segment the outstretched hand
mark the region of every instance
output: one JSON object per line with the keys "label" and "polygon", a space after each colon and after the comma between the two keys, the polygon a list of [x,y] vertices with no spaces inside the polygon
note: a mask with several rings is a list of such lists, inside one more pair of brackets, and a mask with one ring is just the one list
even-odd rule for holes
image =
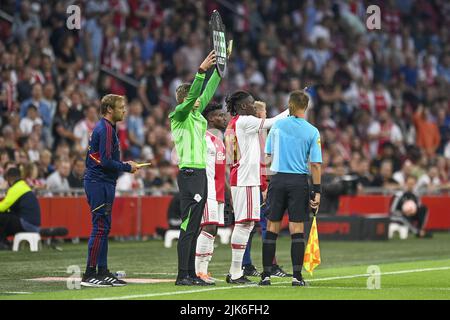
{"label": "outstretched hand", "polygon": [[216,51],[212,50],[201,64],[199,68],[199,71],[203,73],[207,71],[211,66],[216,64],[216,57],[215,52]]}

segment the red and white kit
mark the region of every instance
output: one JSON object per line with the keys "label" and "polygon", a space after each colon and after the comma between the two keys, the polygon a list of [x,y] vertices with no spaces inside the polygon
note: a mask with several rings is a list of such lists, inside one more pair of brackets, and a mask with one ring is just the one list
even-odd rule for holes
{"label": "red and white kit", "polygon": [[230,176],[230,181],[235,219],[235,223],[239,223],[260,220],[260,187],[261,183],[260,179],[261,161],[261,150],[259,132],[263,129],[269,129],[278,120],[288,116],[288,109],[274,118],[264,119],[249,115],[238,115],[233,117],[229,123],[226,132],[226,136],[227,154],[230,158],[231,165]]}
{"label": "red and white kit", "polygon": [[221,139],[209,131],[206,132],[207,154],[206,168],[208,189],[208,196],[201,222],[201,226],[212,224],[220,226],[224,226],[224,213],[225,191],[225,167],[226,163],[225,146]]}

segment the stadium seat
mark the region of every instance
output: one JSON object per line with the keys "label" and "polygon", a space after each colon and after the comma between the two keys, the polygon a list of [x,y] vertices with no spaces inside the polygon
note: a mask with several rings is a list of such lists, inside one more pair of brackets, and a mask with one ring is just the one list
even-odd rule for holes
{"label": "stadium seat", "polygon": [[22,241],[26,241],[29,243],[30,249],[31,252],[35,252],[39,251],[41,238],[39,233],[29,232],[20,232],[22,233],[18,233],[14,236],[13,247],[13,251],[19,251],[19,246]]}
{"label": "stadium seat", "polygon": [[165,248],[169,248],[172,247],[172,241],[177,239],[179,238],[180,230],[167,230],[164,237],[164,244]]}
{"label": "stadium seat", "polygon": [[217,234],[220,238],[221,245],[222,244],[228,244],[230,241],[231,236],[232,232],[231,228],[227,227],[220,227],[222,228],[218,228]]}
{"label": "stadium seat", "polygon": [[395,232],[398,232],[399,234],[400,239],[402,239],[403,240],[408,238],[408,227],[402,224],[397,223],[395,222],[391,222],[389,225],[388,235],[389,239],[392,239]]}

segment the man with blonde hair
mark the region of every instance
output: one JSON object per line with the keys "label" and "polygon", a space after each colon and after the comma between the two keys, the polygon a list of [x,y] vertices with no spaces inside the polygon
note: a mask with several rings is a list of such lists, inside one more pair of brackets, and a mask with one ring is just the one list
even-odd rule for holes
{"label": "man with blonde hair", "polygon": [[82,278],[81,285],[89,287],[99,287],[122,286],[126,285],[125,281],[119,279],[108,270],[107,262],[108,244],[108,237],[111,226],[111,215],[115,193],[116,182],[120,172],[129,172],[133,173],[138,170],[137,163],[131,161],[125,162],[121,161],[119,140],[116,131],[116,123],[123,120],[126,112],[126,98],[120,95],[108,94],[102,98],[100,107],[101,119],[96,125],[89,140],[89,145],[86,158],[86,171],[84,179],[84,186],[91,212],[93,229],[88,244],[88,255],[86,272]]}

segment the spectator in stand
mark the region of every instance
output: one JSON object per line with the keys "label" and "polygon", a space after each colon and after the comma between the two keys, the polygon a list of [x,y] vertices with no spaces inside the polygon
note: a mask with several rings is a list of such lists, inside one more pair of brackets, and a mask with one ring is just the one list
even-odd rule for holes
{"label": "spectator in stand", "polygon": [[50,107],[44,101],[42,94],[42,85],[39,83],[35,83],[32,87],[32,94],[31,98],[26,100],[21,104],[20,109],[20,117],[23,118],[27,115],[27,111],[30,106],[33,105],[37,108],[39,114],[43,121],[44,127],[49,128],[52,122],[51,114],[50,111]]}
{"label": "spectator in stand", "polygon": [[57,103],[55,99],[56,90],[54,85],[53,82],[47,82],[44,84],[43,91],[43,97],[42,101],[46,104],[48,105],[50,113],[50,118],[53,119],[55,115],[57,107]]}
{"label": "spectator in stand", "polygon": [[399,184],[398,185],[397,181],[392,178],[393,170],[393,166],[392,161],[388,160],[383,160],[381,164],[379,172],[375,177],[372,183],[373,188],[374,187],[380,187],[384,189],[391,190],[398,188]]}
{"label": "spectator in stand", "polygon": [[437,150],[440,144],[440,135],[438,127],[431,117],[431,112],[429,108],[425,108],[421,103],[417,109],[414,115],[414,124],[416,128],[416,142],[418,146],[424,149],[427,155],[432,157],[435,156]]}
{"label": "spectator in stand", "polygon": [[31,162],[35,162],[39,161],[40,151],[42,145],[38,134],[32,133],[30,136],[26,137],[23,143],[23,150],[27,153],[28,157]]}
{"label": "spectator in stand", "polygon": [[47,149],[45,149],[40,152],[40,155],[38,164],[39,174],[38,176],[45,179],[51,174],[53,173],[55,169],[52,163],[52,153]]}
{"label": "spectator in stand", "polygon": [[17,12],[14,18],[12,30],[13,34],[19,41],[26,40],[28,31],[31,28],[39,28],[41,24],[38,17],[32,10],[30,2],[27,0],[25,0],[20,2],[20,11]]}
{"label": "spectator in stand", "polygon": [[47,189],[52,192],[57,194],[66,193],[70,193],[70,188],[69,184],[68,179],[71,169],[70,163],[68,159],[59,159],[56,163],[56,171],[49,175],[46,180]]}
{"label": "spectator in stand", "polygon": [[16,94],[17,95],[15,86],[11,79],[11,75],[12,67],[6,65],[0,67],[0,117],[6,117],[7,113],[15,110],[17,103],[16,98],[17,100]]}
{"label": "spectator in stand", "polygon": [[28,163],[24,165],[23,165],[21,169],[22,173],[22,177],[25,182],[34,190],[41,190],[46,188],[45,180],[40,178],[39,177],[39,173],[37,165],[34,163]]}
{"label": "spectator in stand", "polygon": [[395,145],[401,145],[403,140],[403,136],[400,128],[396,124],[392,122],[390,114],[387,110],[382,110],[379,114],[378,121],[374,119],[367,129],[368,138],[370,142],[370,153],[372,157],[376,157],[380,152],[383,146],[386,142],[390,142]]}
{"label": "spectator in stand", "polygon": [[79,189],[80,189],[84,188],[83,183],[85,168],[85,160],[83,157],[77,156],[73,161],[72,169],[68,177],[67,178],[70,188]]}
{"label": "spectator in stand", "polygon": [[[29,66],[25,66],[20,77],[16,86],[17,100],[18,103],[22,103],[32,97],[32,93],[34,80],[32,78],[32,71],[30,67]],[[12,80],[13,82],[14,84],[14,80]]]}
{"label": "spectator in stand", "polygon": [[32,104],[28,107],[27,112],[25,117],[21,119],[20,124],[20,129],[22,133],[23,134],[27,136],[30,135],[35,125],[42,125],[43,123],[42,119],[39,116],[37,108],[35,105]]}
{"label": "spectator in stand", "polygon": [[132,158],[140,159],[142,149],[144,145],[145,141],[144,128],[144,124],[142,116],[142,110],[143,112],[142,104],[137,100],[133,100],[129,105],[129,111],[127,120],[128,136],[130,143],[129,151]]}
{"label": "spectator in stand", "polygon": [[401,170],[397,171],[393,174],[393,179],[402,187],[404,187],[406,181],[406,177],[410,176],[412,174],[413,168],[414,167],[412,162],[408,159],[406,160],[405,160],[402,166]]}
{"label": "spectator in stand", "polygon": [[87,150],[88,146],[89,138],[98,119],[98,113],[97,108],[93,105],[89,105],[86,109],[84,113],[85,117],[75,125],[73,132],[77,139],[77,143],[79,143],[82,150]]}
{"label": "spectator in stand", "polygon": [[56,56],[56,61],[58,70],[60,74],[65,74],[67,71],[76,69],[78,64],[81,62],[80,57],[78,57],[75,48],[75,42],[74,38],[72,34],[66,33],[61,40],[61,43],[57,45],[58,50],[55,52]]}
{"label": "spectator in stand", "polygon": [[54,138],[53,149],[56,149],[58,145],[63,142],[71,144],[74,144],[77,138],[73,132],[74,122],[69,116],[70,106],[69,108],[70,101],[65,99],[61,99],[59,103],[58,108],[53,124],[53,136]]}
{"label": "spectator in stand", "polygon": [[442,186],[442,182],[439,176],[439,172],[437,166],[433,165],[434,166],[429,167],[426,173],[421,176],[420,177],[417,182],[415,191],[419,194],[432,194],[438,192],[441,186]]}

